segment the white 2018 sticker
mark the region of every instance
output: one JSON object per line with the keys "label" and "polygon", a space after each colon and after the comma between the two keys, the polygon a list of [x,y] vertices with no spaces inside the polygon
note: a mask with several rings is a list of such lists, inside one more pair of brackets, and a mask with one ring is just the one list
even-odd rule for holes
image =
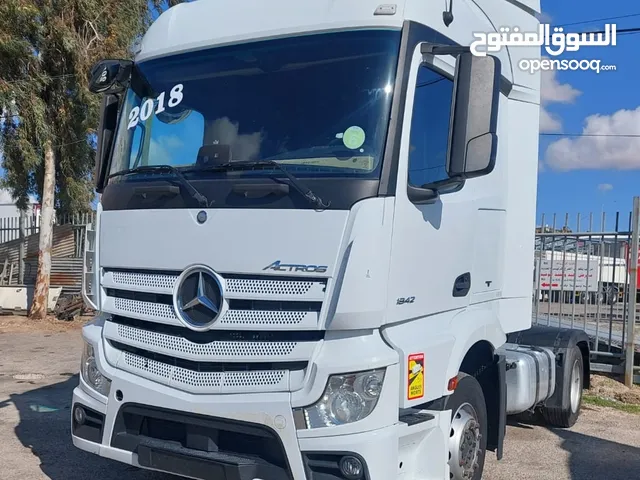
{"label": "white 2018 sticker", "polygon": [[[154,99],[149,98],[143,103],[141,107],[136,106],[130,111],[129,118],[128,129],[134,128],[139,122],[148,120],[153,113],[154,102],[157,102],[157,106],[155,110],[155,114],[162,113],[165,109],[165,102],[166,92],[162,92]],[[170,108],[177,106],[183,101],[183,84],[177,84],[170,90],[167,105]]]}

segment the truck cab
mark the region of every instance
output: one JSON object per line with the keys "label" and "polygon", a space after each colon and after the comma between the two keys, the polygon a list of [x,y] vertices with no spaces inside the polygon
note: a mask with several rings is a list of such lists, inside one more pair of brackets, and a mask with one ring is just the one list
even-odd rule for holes
{"label": "truck cab", "polygon": [[83,328],[84,346],[80,382],[73,395],[72,438],[76,447],[131,465],[199,479],[280,480],[481,479],[487,450],[501,457],[507,415],[540,408],[554,424],[569,426],[576,422],[583,385],[588,385],[588,339],[579,332],[531,330],[531,294],[538,145],[540,74],[518,69],[519,60],[540,58],[539,47],[509,47],[480,57],[469,52],[474,32],[495,32],[503,24],[534,32],[538,29],[539,0],[485,0],[444,2],[408,0],[393,3],[277,0],[198,1],[169,8],[146,31],[133,60],[103,60],[92,71],[91,90],[104,96],[96,161],[97,218],[86,254],[84,299],[100,313]]}

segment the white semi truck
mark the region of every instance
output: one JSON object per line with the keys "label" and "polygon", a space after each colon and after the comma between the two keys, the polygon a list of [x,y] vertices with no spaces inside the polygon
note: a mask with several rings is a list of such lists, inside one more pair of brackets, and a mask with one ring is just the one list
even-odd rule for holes
{"label": "white semi truck", "polygon": [[589,385],[589,341],[582,331],[531,327],[531,268],[533,264],[540,76],[518,68],[519,60],[540,58],[540,47],[506,47],[482,57],[469,53],[474,32],[498,32],[503,25],[537,32],[539,0],[405,0],[383,5],[380,1],[200,0],[171,8],[154,21],[140,42],[134,60],[104,60],[91,71],[91,90],[103,95],[96,168],[96,190],[101,194],[92,241],[87,243],[84,295],[99,314],[83,328],[84,348],[79,386],[74,390],[71,423],[74,446],[126,464],[196,479],[229,480],[298,480],[481,479],[487,451],[501,458],[507,415],[538,411],[551,425],[570,427],[579,415],[583,388]]}

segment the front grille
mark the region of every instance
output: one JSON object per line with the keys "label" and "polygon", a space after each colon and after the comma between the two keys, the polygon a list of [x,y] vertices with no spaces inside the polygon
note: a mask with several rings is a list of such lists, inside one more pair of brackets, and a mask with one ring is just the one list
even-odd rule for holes
{"label": "front grille", "polygon": [[118,368],[153,381],[193,393],[228,393],[292,391],[302,388],[308,364],[324,333],[317,329],[327,284],[325,279],[255,278],[230,275],[225,276],[225,295],[230,309],[206,332],[195,332],[183,326],[173,309],[172,294],[179,272],[148,272],[125,270],[106,270],[101,277],[105,295],[102,309],[113,316],[105,323],[103,334],[112,353],[107,352],[107,359]]}
{"label": "front grille", "polygon": [[228,372],[210,371],[198,371],[174,365],[165,361],[159,361],[126,351],[124,351],[124,364],[131,373],[148,372],[151,379],[166,385],[188,390],[197,393],[202,390],[211,393],[227,388],[246,387],[253,389],[257,387],[267,387],[283,391],[289,385],[282,385],[288,371],[284,370],[232,371]]}

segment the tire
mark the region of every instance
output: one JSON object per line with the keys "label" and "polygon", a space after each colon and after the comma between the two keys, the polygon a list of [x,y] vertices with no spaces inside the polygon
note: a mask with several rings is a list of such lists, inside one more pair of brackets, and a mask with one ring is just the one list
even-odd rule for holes
{"label": "tire", "polygon": [[562,382],[564,405],[561,407],[542,407],[540,410],[545,421],[551,426],[563,428],[569,428],[575,425],[579,416],[582,402],[584,379],[583,381],[584,369],[582,354],[579,347],[575,346],[567,352],[567,367],[564,371],[565,377]]}
{"label": "tire", "polygon": [[[450,480],[481,480],[485,461],[487,438],[487,416],[486,405],[482,389],[478,381],[472,376],[459,372],[458,379],[458,384],[454,392],[448,399],[446,409],[451,410],[452,416],[448,446],[449,452]],[[464,472],[468,472],[472,469],[475,464],[474,475],[465,477]],[[463,460],[464,466],[459,465],[460,460]]]}

